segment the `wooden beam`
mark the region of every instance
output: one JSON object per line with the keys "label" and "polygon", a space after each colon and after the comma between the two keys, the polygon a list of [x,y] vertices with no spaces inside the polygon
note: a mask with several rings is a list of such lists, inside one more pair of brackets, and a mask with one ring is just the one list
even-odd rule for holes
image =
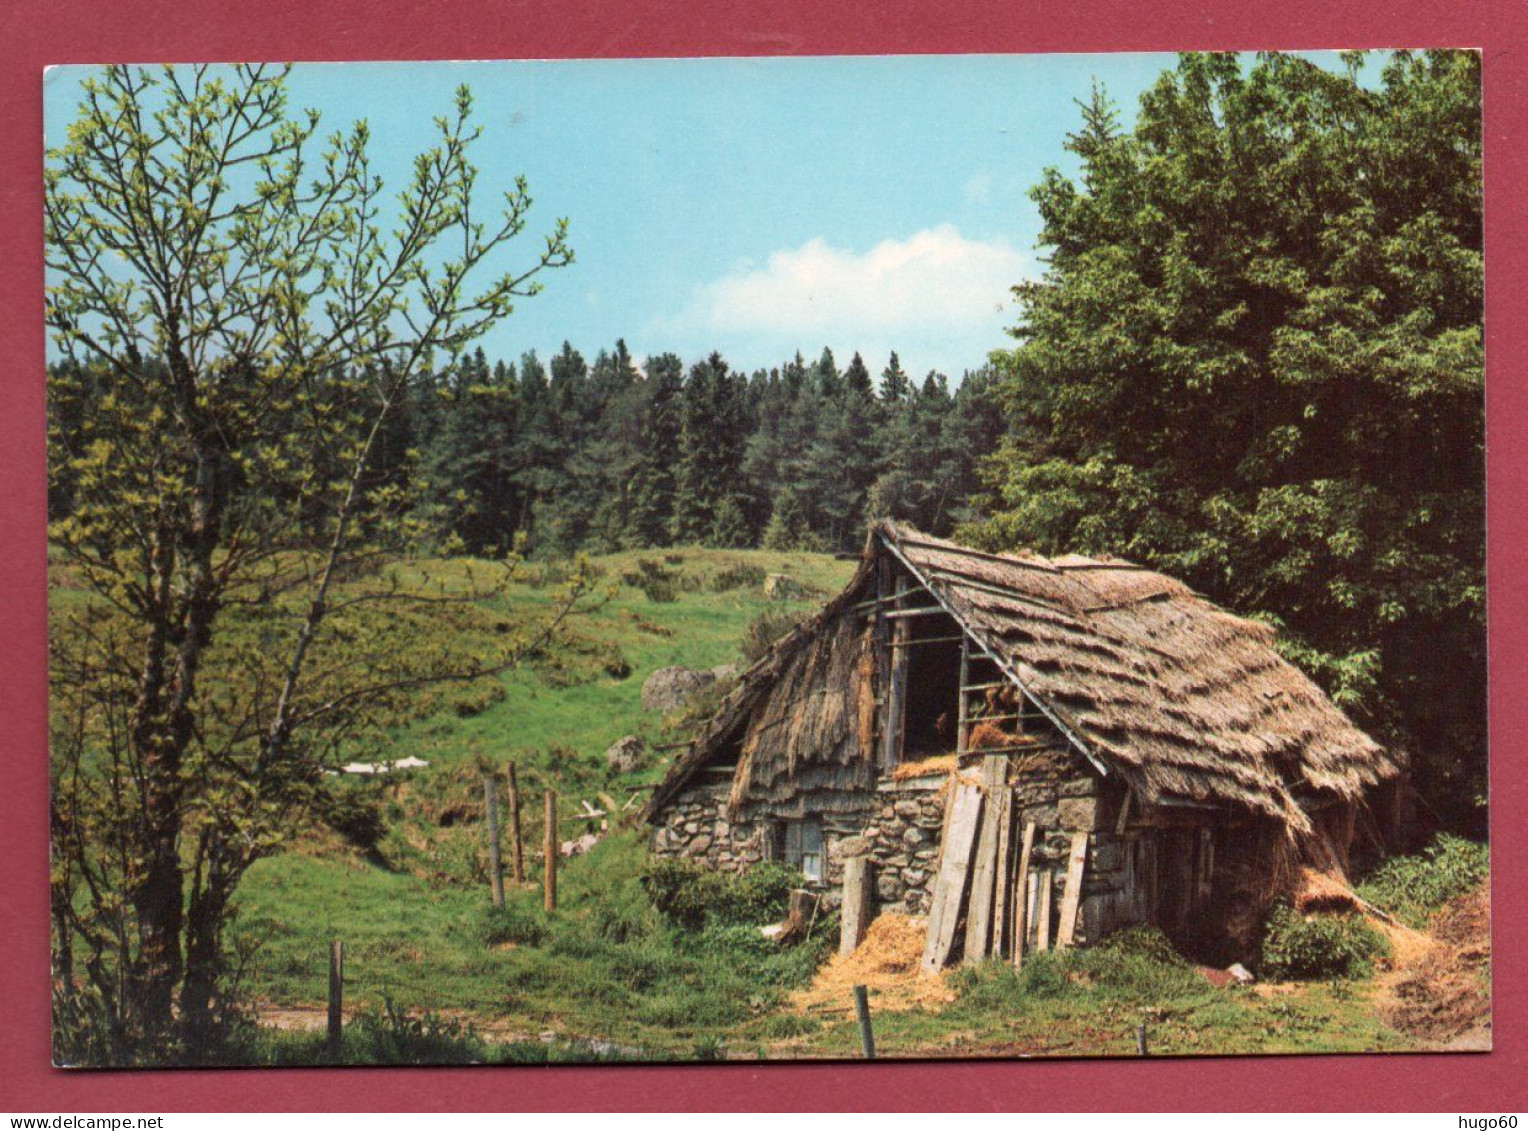
{"label": "wooden beam", "polygon": [[983,796],[981,786],[959,782],[951,792],[948,812],[949,816],[938,875],[935,882],[921,967],[925,972],[935,972],[946,965],[952,949],[969,878],[972,856],[979,827]]}
{"label": "wooden beam", "polygon": [[1031,856],[1036,834],[1036,825],[1033,821],[1026,823],[1014,880],[1014,893],[1015,913],[1011,947],[1012,959],[1015,970],[1021,969],[1024,949],[1027,944],[1029,923],[1029,881]]}
{"label": "wooden beam", "polygon": [[1060,914],[1060,921],[1057,936],[1057,948],[1066,948],[1072,946],[1075,938],[1076,922],[1080,908],[1082,887],[1088,846],[1089,834],[1083,831],[1073,833]]}
{"label": "wooden beam", "polygon": [[967,747],[968,731],[967,681],[969,676],[970,640],[963,632],[960,639],[961,645],[959,667],[959,681],[957,727],[957,754],[965,753]]}
{"label": "wooden beam", "polygon": [[884,617],[891,620],[905,619],[933,615],[950,615],[947,610],[937,605],[908,608],[899,608],[883,613]]}
{"label": "wooden beam", "polygon": [[1015,604],[1026,605],[1063,615],[1073,622],[1074,626],[1081,624],[1076,610],[1001,587],[983,583],[966,574],[936,567],[927,568],[928,575],[960,588],[1005,600]]}
{"label": "wooden beam", "polygon": [[[905,620],[886,627],[884,620],[892,614],[883,614],[883,628],[890,627],[889,651],[890,657],[889,676],[884,715],[884,726],[881,737],[880,765],[883,770],[891,770],[900,762],[902,749],[908,657],[906,649],[900,646],[908,637],[908,626]],[[895,578],[898,598],[905,598],[908,587],[907,578],[900,574]]]}
{"label": "wooden beam", "polygon": [[896,648],[902,648],[925,644],[941,644],[956,643],[966,638],[962,635],[957,636],[910,638],[890,642],[887,647]]}
{"label": "wooden beam", "polygon": [[1115,828],[1116,836],[1123,836],[1127,827],[1134,795],[1127,785]]}

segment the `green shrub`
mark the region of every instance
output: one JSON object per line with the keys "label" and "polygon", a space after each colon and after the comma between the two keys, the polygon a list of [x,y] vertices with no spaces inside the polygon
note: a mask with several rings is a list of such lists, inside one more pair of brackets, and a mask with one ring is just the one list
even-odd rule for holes
{"label": "green shrub", "polygon": [[1473,891],[1486,881],[1489,875],[1489,846],[1444,833],[1420,854],[1389,859],[1364,879],[1356,890],[1362,897],[1412,927],[1423,928],[1432,914],[1450,900]]}
{"label": "green shrub", "polygon": [[1165,965],[1181,967],[1187,965],[1186,960],[1179,954],[1160,927],[1139,924],[1107,935],[1096,948],[1100,955],[1118,955],[1143,958]]}
{"label": "green shrub", "polygon": [[545,940],[549,926],[548,916],[541,908],[532,906],[517,900],[507,900],[503,908],[489,906],[483,913],[480,935],[486,945],[511,944],[525,946],[538,946]]}
{"label": "green shrub", "polygon": [[688,861],[665,859],[655,862],[640,879],[653,906],[672,923],[694,932],[708,925],[754,927],[783,919],[787,911],[790,891],[803,885],[799,871],[777,862],[764,862],[740,875],[720,873]]}
{"label": "green shrub", "polygon": [[243,1063],[261,1063],[277,1066],[322,1064],[327,1063],[412,1065],[481,1063],[489,1058],[488,1047],[471,1027],[435,1014],[413,1015],[395,1007],[389,999],[381,1010],[362,1010],[344,1026],[340,1056],[330,1059],[323,1033],[286,1034],[262,1030],[258,1045]]}
{"label": "green shrub", "polygon": [[430,1013],[414,1015],[397,1008],[387,999],[382,1010],[362,1011],[346,1026],[345,1060],[358,1063],[391,1064],[461,1064],[483,1062],[487,1057],[487,1048],[471,1026]]}
{"label": "green shrub", "polygon": [[623,582],[641,590],[649,600],[660,603],[676,602],[681,589],[681,575],[676,570],[668,569],[661,563],[652,559],[638,558],[636,571],[627,571],[622,574]]}
{"label": "green shrub", "polygon": [[717,572],[712,579],[710,588],[715,592],[724,592],[744,588],[756,588],[763,585],[766,575],[765,569],[750,563],[734,563]]}
{"label": "green shrub", "polygon": [[738,875],[721,874],[712,915],[717,922],[755,927],[782,920],[788,912],[790,891],[801,887],[804,881],[799,871],[782,863],[767,860]]}
{"label": "green shrub", "polygon": [[353,846],[367,851],[376,849],[389,830],[379,802],[372,792],[347,784],[334,785],[319,792],[315,800],[315,809],[321,820]]}
{"label": "green shrub", "polygon": [[776,642],[813,614],[807,609],[777,608],[764,610],[750,622],[745,631],[742,646],[742,654],[747,664],[753,664],[763,657]]}
{"label": "green shrub", "polygon": [[1363,977],[1372,972],[1372,958],[1385,952],[1386,946],[1381,936],[1359,916],[1319,913],[1305,918],[1287,904],[1275,905],[1266,920],[1261,963],[1263,977],[1276,980],[1312,980]]}
{"label": "green shrub", "polygon": [[719,874],[690,862],[666,858],[657,861],[642,875],[641,882],[653,906],[670,921],[688,930],[699,930],[704,924],[719,887]]}

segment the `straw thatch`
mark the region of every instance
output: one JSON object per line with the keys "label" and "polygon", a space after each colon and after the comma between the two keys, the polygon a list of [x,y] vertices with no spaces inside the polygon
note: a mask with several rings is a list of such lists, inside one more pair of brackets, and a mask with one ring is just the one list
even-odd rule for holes
{"label": "straw thatch", "polygon": [[855,807],[854,792],[871,784],[873,768],[874,691],[869,631],[851,607],[872,578],[873,560],[868,554],[848,587],[815,616],[787,633],[755,664],[745,672],[688,749],[677,758],[644,811],[650,817],[681,789],[692,773],[722,749],[737,747],[739,755],[729,807],[736,813],[746,795],[771,800],[778,815],[784,815],[786,806],[799,806],[801,793],[812,792],[814,810]]}
{"label": "straw thatch", "polygon": [[1122,773],[1148,801],[1176,800],[1237,805],[1276,817],[1302,832],[1311,826],[1297,798],[1317,793],[1352,801],[1397,771],[1378,745],[1349,721],[1308,678],[1276,653],[1270,627],[1228,614],[1174,579],[1126,562],[1108,559],[984,554],[888,521],[872,536],[900,558],[1033,698],[1045,706],[1093,756]]}
{"label": "straw thatch", "polygon": [[873,662],[868,631],[852,604],[872,592],[875,563],[890,552],[950,611],[963,629],[1097,766],[1122,775],[1146,802],[1227,804],[1275,818],[1295,832],[1313,831],[1301,801],[1317,795],[1351,802],[1397,771],[1383,751],[1273,648],[1271,628],[1227,613],[1171,578],[1119,560],[984,553],[886,521],[873,530],[860,569],[843,594],[775,646],[743,679],[685,757],[678,759],[648,807],[653,813],[684,784],[691,772],[728,741],[742,741],[732,807],[761,791],[780,794],[801,773],[849,787],[855,775],[872,773]]}

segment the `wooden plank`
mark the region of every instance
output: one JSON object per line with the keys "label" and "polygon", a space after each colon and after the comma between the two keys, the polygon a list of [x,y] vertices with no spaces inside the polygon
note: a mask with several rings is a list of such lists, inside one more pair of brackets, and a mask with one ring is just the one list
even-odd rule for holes
{"label": "wooden plank", "polygon": [[1078,914],[1080,907],[1082,886],[1086,860],[1089,836],[1087,832],[1073,832],[1060,913],[1060,920],[1057,936],[1057,948],[1066,948],[1073,945]]}
{"label": "wooden plank", "polygon": [[[904,727],[903,720],[908,662],[908,650],[902,646],[909,636],[907,622],[899,621],[890,627],[890,639],[887,643],[890,654],[890,664],[880,759],[880,766],[886,770],[893,769],[900,762]],[[899,601],[907,596],[907,576],[899,574],[896,580],[896,590]],[[883,613],[882,621],[889,616]]]}
{"label": "wooden plank", "polygon": [[1052,869],[1044,869],[1037,872],[1038,895],[1036,915],[1037,924],[1036,950],[1047,951],[1051,949],[1051,920],[1053,873]]}
{"label": "wooden plank", "polygon": [[892,648],[903,649],[921,645],[934,644],[945,644],[956,643],[966,639],[963,635],[959,636],[952,635],[939,637],[922,637],[894,640],[887,646]]}
{"label": "wooden plank", "polygon": [[992,936],[989,952],[993,957],[1000,957],[1008,944],[1010,919],[1010,897],[1012,882],[1011,867],[1013,862],[1012,839],[1013,812],[1012,807],[1013,793],[1006,785],[1006,775],[999,796],[1001,811],[999,819],[999,838],[997,854],[997,868],[994,884],[994,902]]}
{"label": "wooden plank", "polygon": [[967,964],[983,960],[988,956],[991,943],[998,847],[1001,815],[1005,810],[1000,801],[1007,775],[1007,759],[989,759],[983,764],[982,787],[986,799],[970,887],[964,950],[964,959]]}
{"label": "wooden plank", "polygon": [[1036,823],[1028,822],[1025,827],[1018,861],[1015,872],[1014,888],[1015,916],[1011,947],[1013,964],[1016,970],[1022,968],[1023,953],[1028,941],[1030,921],[1029,907],[1030,897],[1030,862],[1036,834]]}
{"label": "wooden plank", "polygon": [[852,954],[862,941],[868,929],[872,914],[872,891],[869,856],[856,856],[847,860],[844,865],[843,896],[840,912],[841,934],[838,953],[842,955]]}
{"label": "wooden plank", "polygon": [[966,751],[968,743],[968,710],[966,685],[969,677],[970,649],[969,635],[962,633],[960,639],[961,644],[959,665],[957,727],[957,738],[956,749],[958,755]]}
{"label": "wooden plank", "polygon": [[983,796],[980,785],[958,783],[952,791],[949,814],[939,873],[936,880],[928,922],[928,930],[921,968],[929,973],[944,968],[952,951],[969,877],[971,862],[979,827]]}

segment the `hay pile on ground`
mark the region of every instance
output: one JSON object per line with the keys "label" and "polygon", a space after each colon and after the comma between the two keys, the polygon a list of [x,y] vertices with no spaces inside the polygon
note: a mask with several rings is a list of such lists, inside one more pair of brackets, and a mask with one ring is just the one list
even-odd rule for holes
{"label": "hay pile on ground", "polygon": [[900,1012],[920,1008],[935,1010],[954,1000],[956,994],[946,985],[944,973],[925,974],[919,969],[926,935],[926,921],[891,912],[881,914],[870,926],[860,946],[850,955],[835,955],[819,972],[811,986],[793,995],[791,1005],[800,1012],[853,1012],[852,987],[865,984],[874,1010]]}
{"label": "hay pile on ground", "polygon": [[1430,946],[1411,962],[1402,961],[1397,953],[1397,973],[1389,988],[1382,1012],[1386,1023],[1438,1047],[1484,1049],[1490,1048],[1490,1003],[1488,974],[1491,951],[1489,892],[1484,888],[1451,902],[1432,920]]}

